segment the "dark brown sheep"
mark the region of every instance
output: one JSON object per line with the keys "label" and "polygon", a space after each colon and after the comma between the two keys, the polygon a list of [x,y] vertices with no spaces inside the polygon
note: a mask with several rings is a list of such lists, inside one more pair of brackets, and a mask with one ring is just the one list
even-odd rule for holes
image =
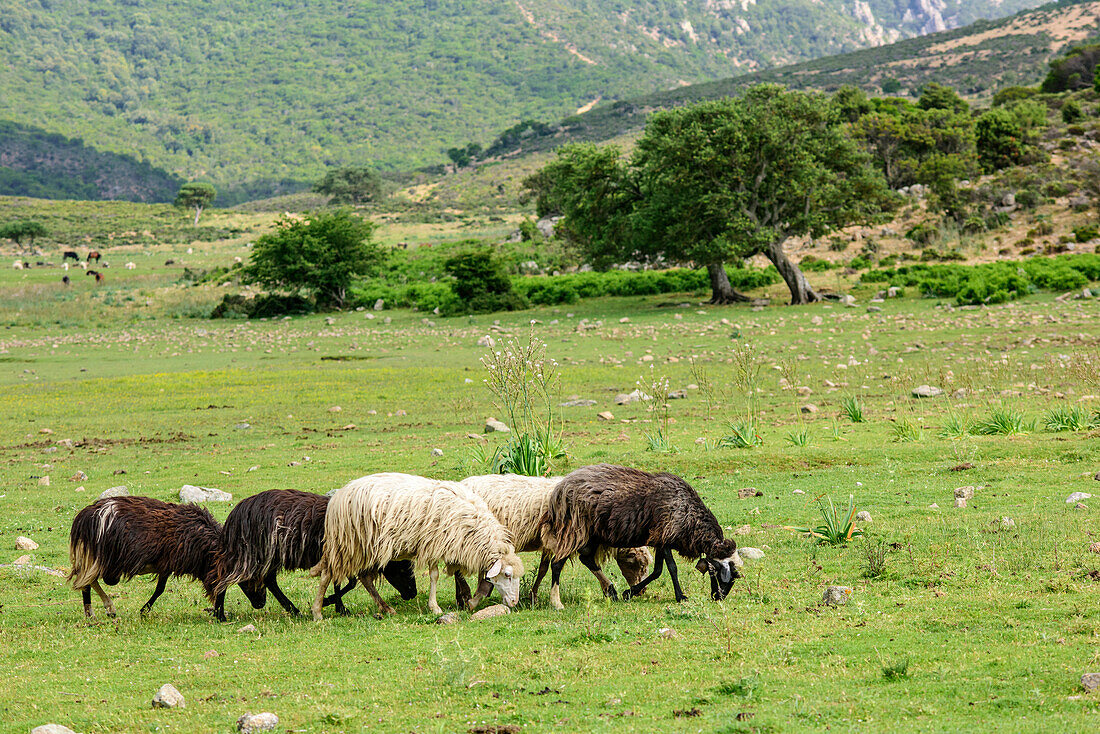
{"label": "dark brown sheep", "polygon": [[[270,590],[286,611],[297,617],[301,613],[277,585],[277,574],[284,570],[308,570],[318,563],[321,557],[328,498],[317,494],[295,490],[268,490],[242,500],[228,515],[222,532],[223,566],[216,589],[215,612],[224,616],[224,592],[236,583],[266,597],[266,588]],[[416,597],[416,584],[413,565],[410,561],[397,561],[384,566],[382,573],[406,600]],[[346,586],[324,600],[324,605],[335,604],[338,613],[347,613],[341,599],[357,582],[353,577]],[[387,605],[376,596],[375,601],[384,609]]]}
{"label": "dark brown sheep", "polygon": [[[158,577],[156,590],[140,611],[146,614],[162,593],[170,576],[190,576],[201,582],[209,599],[214,601],[221,550],[221,527],[205,507],[188,504],[173,504],[150,498],[127,496],[101,499],[82,509],[74,519],[70,534],[70,557],[72,569],[68,577],[75,589],[81,591],[86,616],[92,616],[90,592],[93,588],[101,599],[109,617],[117,616],[114,605],[98,583],[100,579],[110,586],[139,575],[156,573]],[[253,603],[257,601],[250,589],[246,591]]]}
{"label": "dark brown sheep", "polygon": [[713,598],[720,600],[728,594],[741,566],[735,541],[724,538],[721,526],[693,488],[683,478],[667,473],[653,474],[621,466],[602,464],[580,468],[567,476],[554,489],[549,507],[540,524],[545,546],[553,549],[551,603],[560,608],[559,578],[566,559],[575,552],[586,567],[593,569],[596,549],[602,546],[621,548],[651,545],[654,549],[654,570],[650,575],[624,592],[624,600],[637,595],[661,575],[663,564],[668,566],[677,601],[686,600],[679,584],[673,551],[688,559],[700,559],[696,567],[701,573],[710,573]]}

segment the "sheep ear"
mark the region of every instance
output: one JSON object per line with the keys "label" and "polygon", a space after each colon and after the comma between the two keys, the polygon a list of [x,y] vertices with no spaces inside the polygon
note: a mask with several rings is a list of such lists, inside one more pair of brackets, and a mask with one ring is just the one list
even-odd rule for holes
{"label": "sheep ear", "polygon": [[494,577],[500,573],[502,568],[502,563],[500,559],[497,559],[495,562],[486,573],[486,578],[490,579]]}
{"label": "sheep ear", "polygon": [[706,558],[701,558],[695,565],[696,569],[702,574],[706,574],[708,571],[708,566]]}

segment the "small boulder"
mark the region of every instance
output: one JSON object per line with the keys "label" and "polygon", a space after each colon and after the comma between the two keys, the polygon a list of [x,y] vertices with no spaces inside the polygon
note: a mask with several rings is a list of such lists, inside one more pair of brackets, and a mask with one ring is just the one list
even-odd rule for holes
{"label": "small boulder", "polygon": [[1002,517],[1000,521],[994,521],[994,525],[999,527],[1002,530],[1008,530],[1015,527],[1016,524],[1012,518],[1006,516]]}
{"label": "small boulder", "polygon": [[967,486],[959,487],[954,490],[954,498],[959,499],[968,500],[973,498],[975,493],[975,487],[969,485]]}
{"label": "small boulder", "polygon": [[743,561],[756,561],[761,560],[765,557],[765,553],[759,549],[751,547],[738,547],[737,553]]}
{"label": "small boulder", "polygon": [[823,593],[823,603],[829,606],[839,606],[846,605],[850,596],[853,592],[852,588],[844,586],[828,586]]}
{"label": "small boulder", "polygon": [[839,299],[842,305],[846,307],[853,308],[856,306],[856,298],[849,294],[845,294]]}
{"label": "small boulder", "polygon": [[610,421],[614,420],[613,414],[609,411],[604,411],[597,414],[598,419],[605,421]]}
{"label": "small boulder", "polygon": [[806,404],[800,407],[801,413],[806,414],[813,414],[818,412],[818,407],[813,404]]}
{"label": "small boulder", "polygon": [[1069,495],[1065,501],[1068,504],[1080,502],[1080,501],[1091,498],[1093,496],[1091,494],[1083,492],[1075,492]]}
{"label": "small boulder", "polygon": [[72,439],[65,438],[67,439],[61,439],[57,441],[57,445],[63,448],[70,449],[70,450],[74,448],[74,445]]}
{"label": "small boulder", "polygon": [[12,565],[17,566],[23,566],[32,564],[32,559],[30,555],[24,555],[19,557],[14,561]]}
{"label": "small boulder", "polygon": [[597,404],[597,400],[585,399],[573,399],[560,403],[560,407],[589,407]]}
{"label": "small boulder", "polygon": [[47,476],[43,476],[39,478],[38,483],[39,486],[50,486],[50,478],[47,474]]}
{"label": "small boulder", "polygon": [[384,308],[384,300],[380,298],[376,300],[376,301],[373,307],[374,311],[382,311]]}
{"label": "small boulder", "polygon": [[495,340],[491,336],[487,335],[482,335],[477,341],[477,346],[492,349],[495,345]]}
{"label": "small boulder", "polygon": [[872,517],[869,511],[863,510],[865,511],[859,511],[856,516],[856,520],[867,523],[873,523]]}
{"label": "small boulder", "polygon": [[679,637],[679,635],[674,629],[668,628],[659,628],[657,632],[659,636],[665,639],[674,639]]}
{"label": "small boulder", "polygon": [[184,485],[180,490],[179,495],[181,502],[188,503],[215,502],[227,502],[232,500],[232,495],[219,489],[200,487],[193,485]]}
{"label": "small boulder", "polygon": [[431,451],[431,457],[441,457],[445,454],[441,448],[433,448]]}
{"label": "small boulder", "polygon": [[185,708],[185,700],[181,693],[171,684],[164,684],[156,693],[151,701],[154,708]]}
{"label": "small boulder", "polygon": [[511,609],[502,604],[498,604],[482,609],[471,615],[471,620],[476,621],[481,621],[504,615],[511,613]]}
{"label": "small boulder", "polygon": [[752,530],[751,525],[746,524],[739,527],[733,531],[733,535],[738,536],[746,536],[751,534]]}
{"label": "small boulder", "polygon": [[38,726],[31,730],[31,734],[78,734],[71,729],[63,725],[50,723]]}
{"label": "small boulder", "polygon": [[342,412],[342,407],[338,405],[333,405],[335,406],[331,406],[328,410],[329,413],[337,413]]}
{"label": "small boulder", "polygon": [[438,617],[435,621],[436,624],[445,625],[455,624],[458,620],[458,614],[455,612],[448,612]]}
{"label": "small boulder", "polygon": [[237,633],[253,633],[257,632],[257,628],[252,624],[248,624],[237,629]]}
{"label": "small boulder", "polygon": [[36,542],[24,536],[17,536],[15,543],[16,550],[27,550],[31,551],[36,550],[40,547]]}
{"label": "small boulder", "polygon": [[669,392],[668,399],[672,400],[685,399],[688,397],[686,389],[680,389]]}
{"label": "small boulder", "polygon": [[954,508],[967,508],[967,499],[963,497],[956,497],[954,500]]}
{"label": "small boulder", "polygon": [[759,496],[763,496],[763,492],[754,487],[738,488],[738,498],[743,499],[755,497]]}
{"label": "small boulder", "polygon": [[99,499],[118,497],[129,496],[130,494],[126,486],[116,486],[106,490],[100,494]]}
{"label": "small boulder", "polygon": [[86,481],[88,477],[84,471],[78,471],[68,480],[73,482]]}
{"label": "small boulder", "polygon": [[483,433],[501,432],[506,433],[510,432],[510,428],[504,423],[494,418],[491,417],[486,420]]}
{"label": "small boulder", "polygon": [[1100,687],[1100,673],[1086,673],[1081,676],[1081,684],[1084,689],[1091,692]]}
{"label": "small boulder", "polygon": [[1088,549],[1090,552],[1100,554],[1100,542],[1094,542],[1090,544]]}
{"label": "small boulder", "polygon": [[239,718],[237,722],[237,728],[243,734],[253,734],[258,732],[275,730],[279,723],[279,718],[273,713],[266,712],[257,714],[246,713]]}
{"label": "small boulder", "polygon": [[943,389],[934,386],[922,385],[912,390],[912,395],[917,398],[931,398],[939,396],[944,393]]}

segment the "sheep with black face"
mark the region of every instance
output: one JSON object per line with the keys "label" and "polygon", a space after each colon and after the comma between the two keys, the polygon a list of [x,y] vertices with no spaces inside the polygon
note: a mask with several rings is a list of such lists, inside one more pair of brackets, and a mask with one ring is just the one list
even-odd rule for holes
{"label": "sheep with black face", "polygon": [[654,570],[650,575],[624,592],[623,600],[638,595],[668,567],[677,601],[687,599],[680,586],[673,551],[688,559],[700,559],[695,568],[710,576],[712,597],[719,601],[728,594],[742,566],[735,541],[724,537],[721,526],[693,488],[683,478],[667,473],[652,474],[627,467],[601,464],[581,468],[566,476],[555,488],[540,526],[544,547],[553,550],[551,600],[555,607],[561,608],[559,584],[560,572],[567,558],[575,552],[587,566],[599,547],[632,547],[646,545],[654,547]]}

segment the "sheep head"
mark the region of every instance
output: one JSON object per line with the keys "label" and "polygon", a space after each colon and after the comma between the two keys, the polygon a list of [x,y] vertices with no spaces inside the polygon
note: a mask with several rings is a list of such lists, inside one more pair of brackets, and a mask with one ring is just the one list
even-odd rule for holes
{"label": "sheep head", "polygon": [[723,539],[715,542],[704,558],[696,564],[696,568],[702,573],[709,573],[711,582],[712,598],[719,600],[724,599],[732,588],[733,582],[741,576],[740,570],[744,564],[737,551],[736,542],[731,539]]}
{"label": "sheep head", "polygon": [[485,573],[484,578],[490,581],[501,595],[503,603],[509,607],[514,607],[519,601],[520,581],[524,573],[523,561],[514,552],[510,552],[497,558]]}
{"label": "sheep head", "polygon": [[254,609],[262,609],[266,605],[267,595],[267,589],[263,581],[254,580],[242,582],[238,584]]}
{"label": "sheep head", "polygon": [[402,599],[409,600],[416,597],[417,591],[414,566],[411,560],[391,561],[383,567],[382,573],[385,578],[399,593]]}

